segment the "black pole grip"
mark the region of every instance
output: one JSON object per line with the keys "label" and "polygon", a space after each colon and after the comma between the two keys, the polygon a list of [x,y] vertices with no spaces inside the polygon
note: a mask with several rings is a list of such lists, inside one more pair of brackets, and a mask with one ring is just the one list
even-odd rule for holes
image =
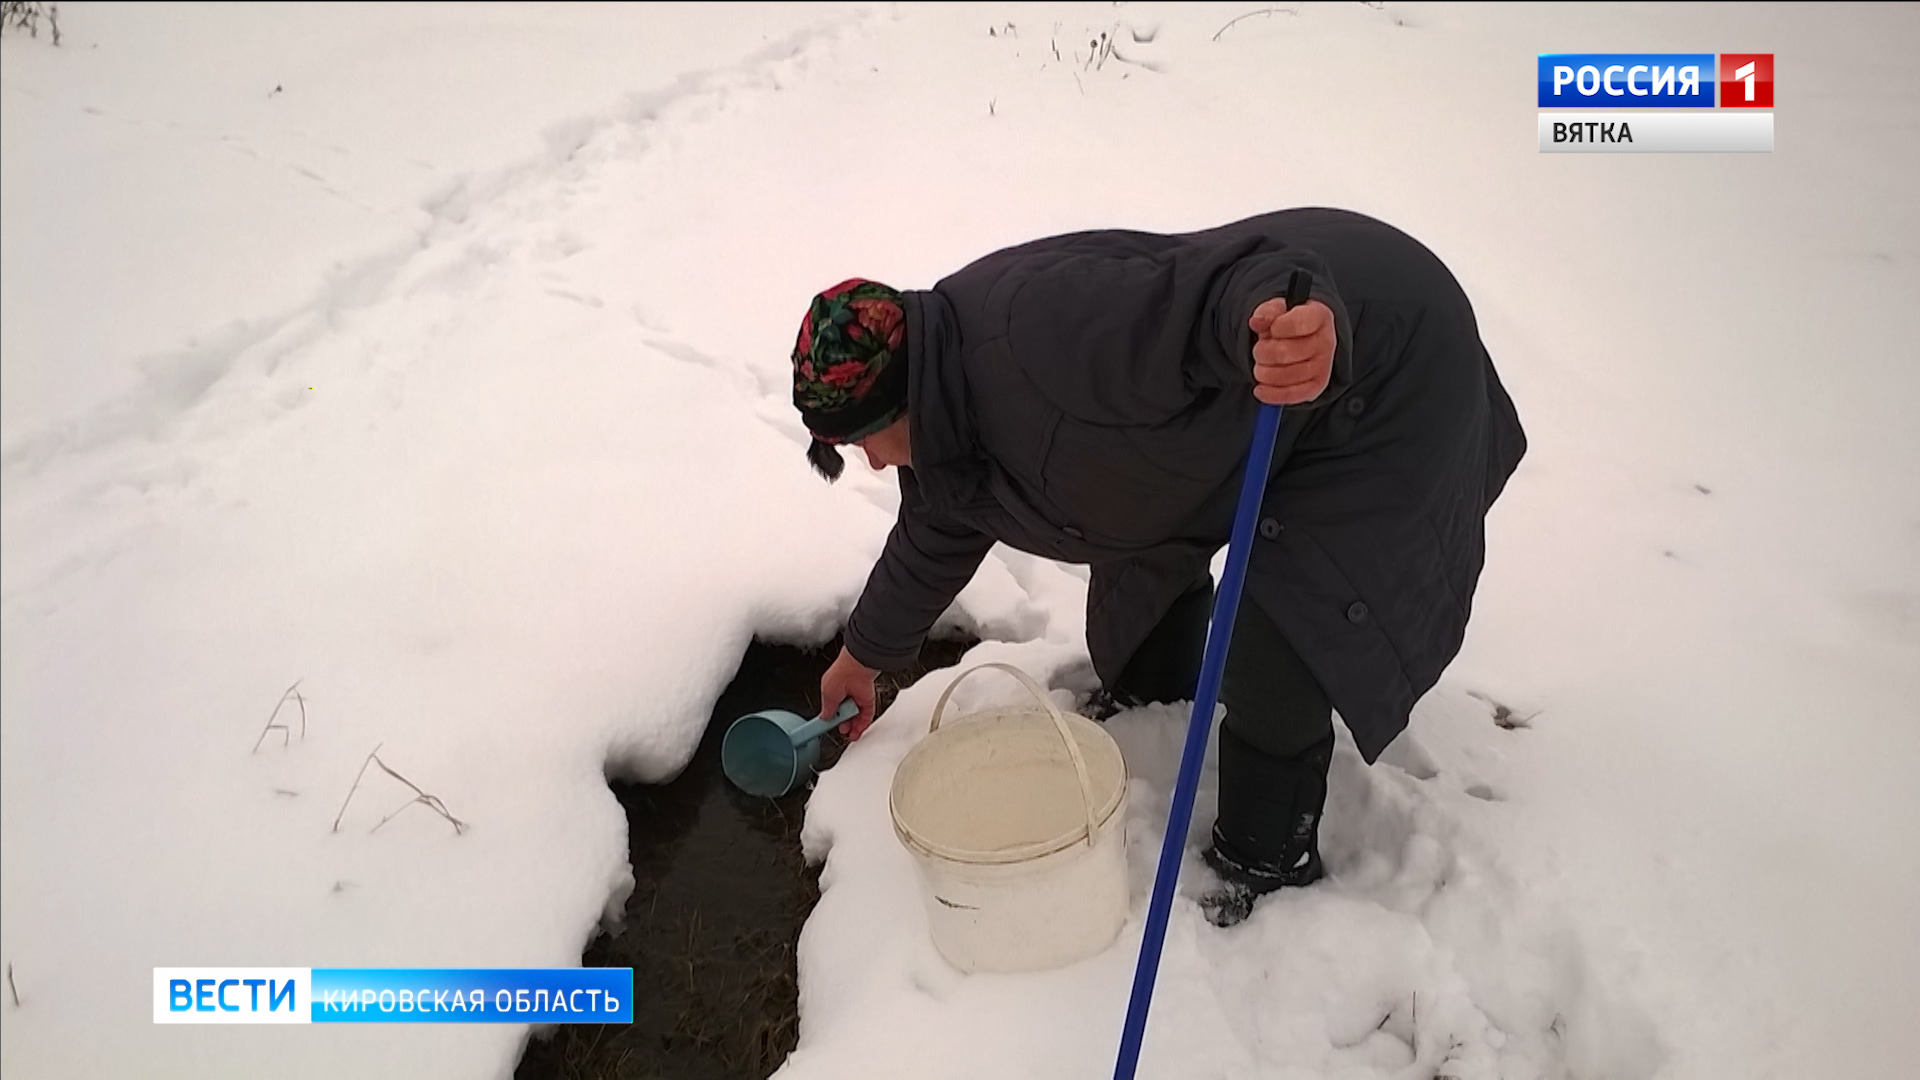
{"label": "black pole grip", "polygon": [[1303,269],[1296,269],[1291,273],[1285,297],[1287,309],[1291,310],[1303,304],[1310,299],[1313,281],[1312,273]]}

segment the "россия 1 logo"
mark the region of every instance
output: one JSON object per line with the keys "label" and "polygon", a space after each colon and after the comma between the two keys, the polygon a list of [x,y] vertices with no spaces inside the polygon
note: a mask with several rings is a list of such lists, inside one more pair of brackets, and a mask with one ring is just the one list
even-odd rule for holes
{"label": "\u0440\u043e\u0441\u0441\u0438\u044f 1 logo", "polygon": [[1537,104],[1542,111],[1537,122],[1540,152],[1771,152],[1773,148],[1774,54],[1538,54]]}

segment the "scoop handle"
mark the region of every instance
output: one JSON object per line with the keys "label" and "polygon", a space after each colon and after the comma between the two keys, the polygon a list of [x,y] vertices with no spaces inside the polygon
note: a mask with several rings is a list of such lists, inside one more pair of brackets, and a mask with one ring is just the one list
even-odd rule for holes
{"label": "scoop handle", "polygon": [[846,699],[832,718],[816,718],[808,721],[790,732],[790,740],[795,747],[801,746],[818,738],[839,724],[851,719],[859,713],[859,705],[851,699]]}

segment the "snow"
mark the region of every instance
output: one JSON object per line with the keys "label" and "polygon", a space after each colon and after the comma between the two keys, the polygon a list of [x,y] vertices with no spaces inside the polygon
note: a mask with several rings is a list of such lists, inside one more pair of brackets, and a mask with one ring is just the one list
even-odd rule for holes
{"label": "snow", "polygon": [[[570,964],[630,885],[622,815],[603,778],[675,775],[750,637],[825,641],[856,597],[895,507],[891,482],[856,465],[832,488],[806,470],[784,366],[804,298],[851,273],[916,287],[997,246],[1080,227],[1197,228],[1283,205],[1342,204],[1395,221],[1438,250],[1465,283],[1533,446],[1489,523],[1490,555],[1466,649],[1380,766],[1341,747],[1326,827],[1329,884],[1268,901],[1234,931],[1207,927],[1190,900],[1205,874],[1191,858],[1169,934],[1141,1075],[1599,1078],[1902,1075],[1912,1063],[1899,1035],[1920,1007],[1920,843],[1920,504],[1919,351],[1903,318],[1920,283],[1920,211],[1906,193],[1920,88],[1904,54],[1920,27],[1912,8],[1295,5],[1253,18],[1236,5],[216,7],[65,4],[62,47],[9,34],[0,47],[0,632],[0,950],[22,998],[0,1008],[0,1066],[9,1075],[507,1075],[528,1033],[518,1027],[156,1028],[148,1022],[149,968],[162,965],[537,966]],[[1108,1075],[1140,930],[1081,965],[1031,976],[958,975],[930,947],[911,863],[890,833],[885,791],[945,680],[915,686],[817,785],[804,832],[825,892],[801,939],[802,1040],[783,1077]],[[1539,155],[1533,145],[1532,54],[1573,49],[1768,49],[1779,55],[1779,146],[1773,155]],[[1000,551],[948,618],[988,639],[967,660],[1008,660],[1071,695],[1087,689],[1083,572]],[[1127,824],[1136,912],[1143,912],[1184,717],[1167,707],[1113,720],[1134,776]],[[384,762],[445,802],[466,833],[417,805],[371,832],[411,794],[376,771],[341,805],[374,747]],[[276,700],[297,679],[308,723],[269,737],[250,753]],[[983,675],[955,703],[973,709],[1015,691]]]}

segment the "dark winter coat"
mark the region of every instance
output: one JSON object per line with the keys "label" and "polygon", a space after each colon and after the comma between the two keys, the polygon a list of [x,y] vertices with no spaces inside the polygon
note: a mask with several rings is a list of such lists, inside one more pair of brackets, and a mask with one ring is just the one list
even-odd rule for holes
{"label": "dark winter coat", "polygon": [[1109,685],[1177,596],[1206,577],[1210,557],[1227,541],[1257,406],[1252,394],[1250,312],[1283,292],[1296,267],[1313,272],[1313,296],[1333,309],[1338,341],[1331,385],[1314,403],[1286,409],[1249,570],[1246,597],[1268,614],[1321,681],[1369,762],[1406,726],[1411,708],[1459,651],[1484,555],[1483,518],[1525,451],[1524,432],[1480,340],[1468,300],[1446,267],[1421,244],[1383,223],[1347,211],[1301,208],[1181,236],[1106,230],[1044,239],[989,255],[924,291],[906,294],[911,469],[900,469],[901,513],[847,626],[846,647],[864,665],[890,671],[912,662],[932,624],[974,574],[995,540],[1034,555],[1092,565],[1087,638],[1096,673]]}

